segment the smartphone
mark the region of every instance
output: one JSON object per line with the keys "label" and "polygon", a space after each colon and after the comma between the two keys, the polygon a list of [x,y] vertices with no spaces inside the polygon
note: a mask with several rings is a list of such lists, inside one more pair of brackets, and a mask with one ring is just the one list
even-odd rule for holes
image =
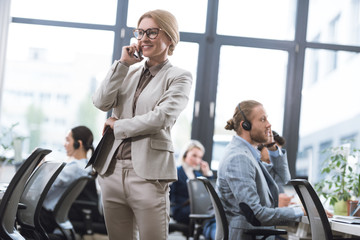
{"label": "smartphone", "polygon": [[[132,55],[136,58],[142,59],[140,58],[144,57],[142,56],[142,52],[140,48],[140,51],[135,50],[135,53]],[[129,53],[130,48],[125,49],[129,52],[127,53]]]}
{"label": "smartphone", "polygon": [[142,54],[142,50],[140,49],[139,51],[135,51],[134,56],[135,57],[141,59],[143,57]]}

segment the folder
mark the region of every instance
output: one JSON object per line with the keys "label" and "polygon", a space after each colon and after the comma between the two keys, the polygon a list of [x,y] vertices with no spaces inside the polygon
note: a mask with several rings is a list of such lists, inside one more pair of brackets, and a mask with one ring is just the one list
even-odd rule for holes
{"label": "folder", "polygon": [[86,166],[84,167],[86,168],[92,165],[94,166],[97,164],[96,163],[100,157],[106,158],[108,156],[104,156],[104,155],[109,153],[112,146],[114,142],[114,137],[113,130],[109,127],[107,127],[103,135],[94,152],[90,158]]}

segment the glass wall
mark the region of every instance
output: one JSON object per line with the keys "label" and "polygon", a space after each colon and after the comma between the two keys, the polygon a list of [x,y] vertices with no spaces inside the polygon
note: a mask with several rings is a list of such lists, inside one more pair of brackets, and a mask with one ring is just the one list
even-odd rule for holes
{"label": "glass wall", "polygon": [[[35,148],[40,146],[54,150],[50,157],[58,159],[64,159],[64,139],[69,129],[77,125],[86,125],[94,132],[95,143],[100,140],[103,125],[108,113],[102,112],[94,107],[92,103],[92,95],[103,79],[112,63],[116,31],[96,29],[96,25],[82,25],[78,29],[79,23],[108,24],[101,28],[111,29],[116,23],[118,1],[108,1],[104,3],[92,0],[87,2],[79,1],[75,3],[60,1],[51,2],[39,0],[34,2],[13,0],[11,8],[11,17],[24,18],[27,24],[17,23],[11,23],[9,28],[4,87],[2,95],[1,118],[1,124],[3,131],[14,125],[14,135],[25,138],[22,147],[24,158]],[[197,63],[199,48],[198,43],[188,42],[180,42],[170,58],[172,64],[191,71],[193,78],[193,85],[188,106],[181,114],[172,131],[176,155],[190,138],[197,71]],[[206,6],[207,2],[203,0],[196,2],[200,5],[192,11],[202,18],[194,24],[188,24],[191,19],[183,17],[187,12],[181,10],[184,2],[178,2],[176,7],[166,1],[154,1],[149,5],[148,1],[138,2],[130,1],[127,21],[131,29],[135,27],[138,19],[142,13],[151,9],[161,8],[169,10],[177,17],[181,31],[205,32],[206,7],[199,12],[200,6]],[[40,24],[31,24],[32,19],[41,20]],[[132,38],[130,30],[127,39]],[[9,158],[14,152],[9,152]]]}
{"label": "glass wall", "polygon": [[290,40],[294,39],[296,10],[296,0],[277,0],[273,1],[255,0],[250,1],[244,0],[228,0],[226,1],[219,1],[218,26],[217,33],[224,35],[248,37],[273,39]]}
{"label": "glass wall", "polygon": [[74,1],[70,0],[54,0],[50,1],[46,0],[12,0],[11,5],[11,16],[17,17],[50,20],[70,22],[75,22],[99,24],[103,24],[114,25],[116,20],[117,0],[108,0],[104,1],[92,0],[78,0]]}
{"label": "glass wall", "polygon": [[[338,46],[334,45],[329,49],[313,49],[309,48],[306,50],[301,108],[301,114],[299,130],[299,143],[297,163],[297,174],[308,176],[311,181],[315,183],[323,177],[320,173],[325,156],[324,150],[330,147],[340,146],[350,141],[352,147],[360,148],[360,129],[359,125],[360,117],[360,96],[358,92],[360,85],[359,78],[360,54],[355,52],[335,50]],[[317,43],[342,44],[360,46],[360,30],[359,12],[360,0],[335,1],[320,0],[310,1],[309,10],[309,24],[307,37],[308,41]],[[327,11],[323,11],[326,6]]]}
{"label": "glass wall", "polygon": [[[219,152],[223,151],[226,141],[227,143],[236,132],[230,131],[224,129],[226,123],[233,115],[237,104],[244,100],[252,99],[261,102],[264,106],[267,112],[269,121],[272,125],[272,129],[282,134],[286,77],[288,54],[283,51],[261,49],[229,46],[223,46],[221,49],[220,60],[219,64],[220,68],[219,72],[216,103],[217,105],[215,116],[215,124],[213,149],[212,168],[217,169],[218,163],[221,158]],[[234,55],[236,60],[234,62]]]}
{"label": "glass wall", "polygon": [[180,67],[187,70],[191,72],[193,77],[193,82],[188,104],[186,108],[180,115],[172,129],[172,135],[176,158],[178,155],[187,141],[191,139],[191,134],[192,118],[194,102],[196,81],[197,69],[197,63],[199,48],[198,44],[194,43],[184,42],[180,42],[174,51],[174,55],[169,57],[169,59],[173,65]]}
{"label": "glass wall", "polygon": [[136,27],[139,17],[144,13],[150,10],[159,9],[164,9],[169,11],[175,15],[178,21],[179,29],[183,32],[187,32],[204,33],[207,13],[207,0],[195,0],[197,1],[189,0],[176,1],[172,0],[135,0],[129,1],[128,13],[127,26],[132,27]]}
{"label": "glass wall", "polygon": [[12,22],[9,27],[5,71],[1,94],[0,123],[1,128],[7,128],[15,124],[14,131],[25,138],[23,149],[24,156],[36,146],[47,147],[64,156],[63,147],[64,137],[69,128],[81,124],[88,125],[96,135],[95,144],[98,140],[107,114],[93,107],[91,96],[102,80],[113,60],[120,56],[122,46],[129,44],[132,30],[136,25],[140,15],[146,11],[159,8],[171,11],[178,18],[181,40],[170,60],[175,65],[191,71],[194,80],[189,103],[174,126],[172,134],[177,154],[185,143],[191,137],[201,141],[206,149],[204,159],[210,163],[213,158],[212,168],[216,169],[224,147],[234,133],[224,129],[225,123],[232,116],[237,103],[247,99],[256,99],[264,104],[274,129],[287,138],[288,158],[292,173],[314,179],[318,173],[323,157],[320,152],[324,146],[341,144],[355,138],[351,146],[355,147],[360,145],[359,123],[360,113],[358,88],[360,41],[360,0],[272,0],[231,0],[223,1],[201,0],[194,1],[160,0],[110,0],[103,2],[97,0],[53,1],[36,0],[32,1],[11,0],[11,12]]}
{"label": "glass wall", "polygon": [[14,131],[25,138],[23,149],[26,154],[39,146],[47,147],[53,150],[52,156],[63,149],[64,139],[69,129],[77,125],[85,125],[92,129],[96,138],[100,139],[101,129],[106,113],[100,112],[93,106],[91,98],[97,85],[104,77],[108,67],[111,63],[113,40],[113,32],[103,31],[20,24],[11,24],[9,30],[9,37],[7,53],[7,60],[1,112],[1,125],[8,126],[18,123]]}
{"label": "glass wall", "polygon": [[360,0],[344,0],[340,1],[336,0],[317,0],[315,1],[310,1],[309,10],[309,15],[307,36],[307,40],[322,43],[329,43],[351,45],[360,45]]}
{"label": "glass wall", "polygon": [[[360,102],[360,96],[358,93],[360,87],[360,83],[358,77],[360,73],[359,67],[360,61],[360,54],[356,54],[347,52],[337,52],[325,50],[317,50],[309,49],[306,53],[304,84],[302,94],[302,101],[300,125],[299,151],[298,164],[303,161],[308,162],[307,166],[312,165],[315,169],[309,169],[308,176],[316,181],[320,173],[320,169],[322,161],[321,154],[325,145],[328,147],[341,145],[345,136],[352,136],[345,139],[354,141],[354,147],[360,147],[360,125],[358,124],[360,120],[360,108],[357,103]],[[311,155],[301,153],[306,151],[310,146],[313,150]]]}

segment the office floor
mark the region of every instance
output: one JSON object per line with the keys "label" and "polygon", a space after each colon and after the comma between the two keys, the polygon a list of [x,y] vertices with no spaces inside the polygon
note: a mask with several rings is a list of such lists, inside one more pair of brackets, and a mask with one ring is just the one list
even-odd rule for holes
{"label": "office floor", "polygon": [[[83,240],[108,240],[108,237],[105,235],[95,234],[91,236],[84,236]],[[186,240],[186,237],[182,236],[181,233],[175,232],[170,234],[168,240]]]}

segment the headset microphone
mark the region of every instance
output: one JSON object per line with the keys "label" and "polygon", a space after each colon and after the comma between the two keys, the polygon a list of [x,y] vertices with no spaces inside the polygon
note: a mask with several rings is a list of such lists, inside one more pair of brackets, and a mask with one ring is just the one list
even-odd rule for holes
{"label": "headset microphone", "polygon": [[242,128],[247,131],[250,131],[251,129],[251,124],[247,119],[245,115],[241,109],[240,106],[240,104],[238,104],[238,108],[244,119],[243,123],[242,124]]}
{"label": "headset microphone", "polygon": [[76,141],[76,143],[75,141],[73,145],[74,149],[78,149],[80,146],[80,145],[79,141]]}

